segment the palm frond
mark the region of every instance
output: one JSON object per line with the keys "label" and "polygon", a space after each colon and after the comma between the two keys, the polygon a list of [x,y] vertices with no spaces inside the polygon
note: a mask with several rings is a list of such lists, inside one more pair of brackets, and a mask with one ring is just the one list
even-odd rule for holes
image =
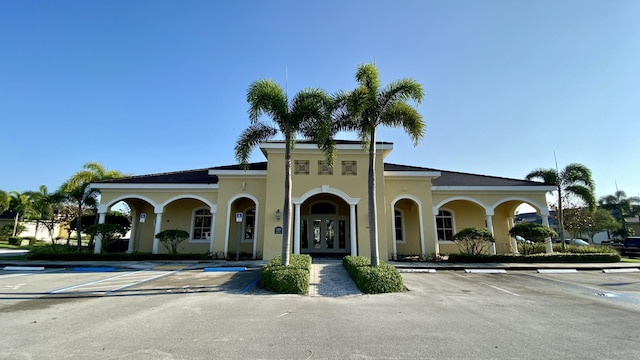
{"label": "palm frond", "polygon": [[249,105],[249,111],[248,109],[249,118],[252,123],[257,122],[262,114],[266,114],[281,127],[287,116],[288,112],[288,104],[286,95],[280,85],[269,79],[262,79],[254,82],[248,87],[246,99]]}
{"label": "palm frond", "polygon": [[566,192],[571,193],[575,195],[583,201],[586,202],[585,203],[591,211],[594,211],[596,207],[596,200],[592,190],[586,186],[580,185],[572,185],[565,188]]}
{"label": "palm frond", "polygon": [[376,67],[372,62],[367,64],[360,64],[357,69],[355,77],[356,80],[360,86],[365,88],[371,93],[375,95],[380,87],[379,73]]}
{"label": "palm frond", "polygon": [[568,165],[562,170],[560,174],[560,178],[564,184],[569,185],[578,183],[583,185],[588,188],[592,191],[595,189],[595,184],[592,178],[592,174],[590,169],[582,164],[577,163],[573,163]]}
{"label": "palm frond", "polygon": [[554,185],[558,186],[559,182],[558,175],[555,169],[550,168],[548,169],[540,168],[535,169],[525,176],[525,180],[532,180],[536,179],[541,180],[546,184]]}
{"label": "palm frond", "polygon": [[248,128],[243,131],[238,140],[235,147],[235,157],[242,167],[246,169],[247,162],[252,149],[261,142],[268,140],[273,137],[278,133],[278,129],[259,122],[250,125]]}
{"label": "palm frond", "polygon": [[423,137],[426,125],[420,113],[414,108],[403,102],[398,102],[389,104],[382,113],[380,117],[380,124],[389,127],[402,127],[407,134],[411,137],[414,146],[416,146]]}
{"label": "palm frond", "polygon": [[424,91],[421,84],[413,79],[405,78],[393,82],[387,85],[380,93],[378,97],[378,104],[379,108],[384,109],[389,103],[405,102],[409,100],[412,100],[419,104],[423,101],[424,95]]}

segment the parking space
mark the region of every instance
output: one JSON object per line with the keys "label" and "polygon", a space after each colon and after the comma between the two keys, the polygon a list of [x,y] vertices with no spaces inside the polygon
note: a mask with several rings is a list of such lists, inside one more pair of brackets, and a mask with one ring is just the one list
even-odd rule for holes
{"label": "parking space", "polygon": [[85,297],[108,296],[120,296],[144,292],[145,294],[160,293],[174,293],[216,291],[221,291],[237,293],[245,293],[254,285],[259,275],[259,271],[252,269],[245,271],[221,272],[206,272],[201,269],[190,269],[186,266],[174,265],[164,265],[149,269],[112,271],[76,271],[72,268],[64,269],[48,269],[39,272],[19,271],[0,271],[0,300],[25,300],[41,298]]}

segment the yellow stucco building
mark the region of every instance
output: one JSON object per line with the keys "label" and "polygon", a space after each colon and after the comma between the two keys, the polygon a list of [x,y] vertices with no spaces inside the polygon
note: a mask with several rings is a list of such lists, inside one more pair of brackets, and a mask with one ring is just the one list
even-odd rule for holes
{"label": "yellow stucco building", "polygon": [[[255,258],[271,259],[281,253],[284,197],[284,142],[264,142],[259,146],[268,161],[250,164],[248,171],[237,165],[137,176],[95,183],[90,186],[101,191],[101,202],[98,209],[100,222],[104,222],[106,211],[122,200],[130,206],[133,218],[129,251],[160,253],[166,252],[154,235],[163,230],[180,229],[189,231],[190,239],[180,244],[179,251],[183,253],[207,253],[225,255],[239,251]],[[515,251],[508,232],[513,223],[515,209],[524,202],[534,207],[546,223],[549,215],[545,197],[554,187],[536,182],[386,163],[384,159],[393,149],[392,143],[378,141],[376,163],[379,248],[380,259],[391,259],[401,255],[422,255],[458,253],[458,248],[452,240],[453,234],[466,227],[485,227],[493,233],[497,240],[491,252],[504,253]],[[333,167],[327,166],[324,154],[312,143],[298,142],[292,155],[292,211],[293,253],[352,255],[370,255],[367,208],[368,154],[357,141],[339,141],[337,147],[337,156]],[[96,252],[100,251],[102,245],[96,244]]]}

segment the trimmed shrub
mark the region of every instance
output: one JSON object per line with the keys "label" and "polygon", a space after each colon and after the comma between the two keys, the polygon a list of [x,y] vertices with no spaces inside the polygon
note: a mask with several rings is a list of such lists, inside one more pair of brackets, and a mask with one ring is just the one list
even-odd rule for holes
{"label": "trimmed shrub", "polygon": [[557,263],[602,263],[619,262],[621,259],[620,254],[616,253],[584,253],[580,254],[562,253],[547,254],[543,253],[530,255],[514,255],[510,254],[492,255],[485,255],[453,254],[449,255],[449,262],[478,263]]}
{"label": "trimmed shrub", "polygon": [[343,259],[343,265],[353,280],[356,285],[363,293],[372,294],[381,293],[400,292],[404,290],[404,287],[401,275],[396,268],[381,260],[380,265],[376,267],[371,265],[371,261],[368,257],[360,256],[345,256]]}
{"label": "trimmed shrub", "polygon": [[11,236],[9,237],[8,238],[8,244],[10,245],[21,246],[23,238],[15,236]]}
{"label": "trimmed shrub", "polygon": [[156,254],[133,252],[135,253],[107,253],[95,254],[85,249],[79,250],[74,246],[56,245],[37,247],[31,248],[26,258],[30,260],[45,260],[68,261],[133,261],[156,260],[210,260],[209,254],[205,253],[177,254]]}
{"label": "trimmed shrub", "polygon": [[169,229],[159,232],[156,236],[163,246],[168,250],[170,254],[177,254],[177,248],[178,244],[188,239],[190,234],[186,231],[177,229]]}
{"label": "trimmed shrub", "polygon": [[288,266],[281,266],[282,258],[278,256],[271,260],[262,270],[261,275],[260,286],[265,289],[270,291],[287,294],[307,294],[310,281],[310,273],[312,260],[309,255],[300,255],[292,254]]}
{"label": "trimmed shrub", "polygon": [[478,254],[487,253],[491,244],[496,241],[489,230],[482,228],[474,228],[466,228],[457,233],[453,237],[453,239],[457,245],[461,252],[473,255]]}
{"label": "trimmed shrub", "polygon": [[522,253],[526,255],[531,254],[535,251],[535,243],[540,243],[544,242],[546,238],[553,238],[557,235],[553,229],[543,225],[535,223],[518,223],[508,233],[513,237],[519,236],[531,242],[532,243],[523,243],[519,249],[522,249]]}

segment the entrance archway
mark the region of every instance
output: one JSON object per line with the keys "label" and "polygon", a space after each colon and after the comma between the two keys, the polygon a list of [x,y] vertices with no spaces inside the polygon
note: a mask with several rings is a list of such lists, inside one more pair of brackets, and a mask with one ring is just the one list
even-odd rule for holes
{"label": "entrance archway", "polygon": [[350,227],[350,207],[345,201],[335,195],[324,193],[310,197],[302,205],[300,211],[301,220],[300,225],[300,252],[310,254],[349,254],[351,250]]}

